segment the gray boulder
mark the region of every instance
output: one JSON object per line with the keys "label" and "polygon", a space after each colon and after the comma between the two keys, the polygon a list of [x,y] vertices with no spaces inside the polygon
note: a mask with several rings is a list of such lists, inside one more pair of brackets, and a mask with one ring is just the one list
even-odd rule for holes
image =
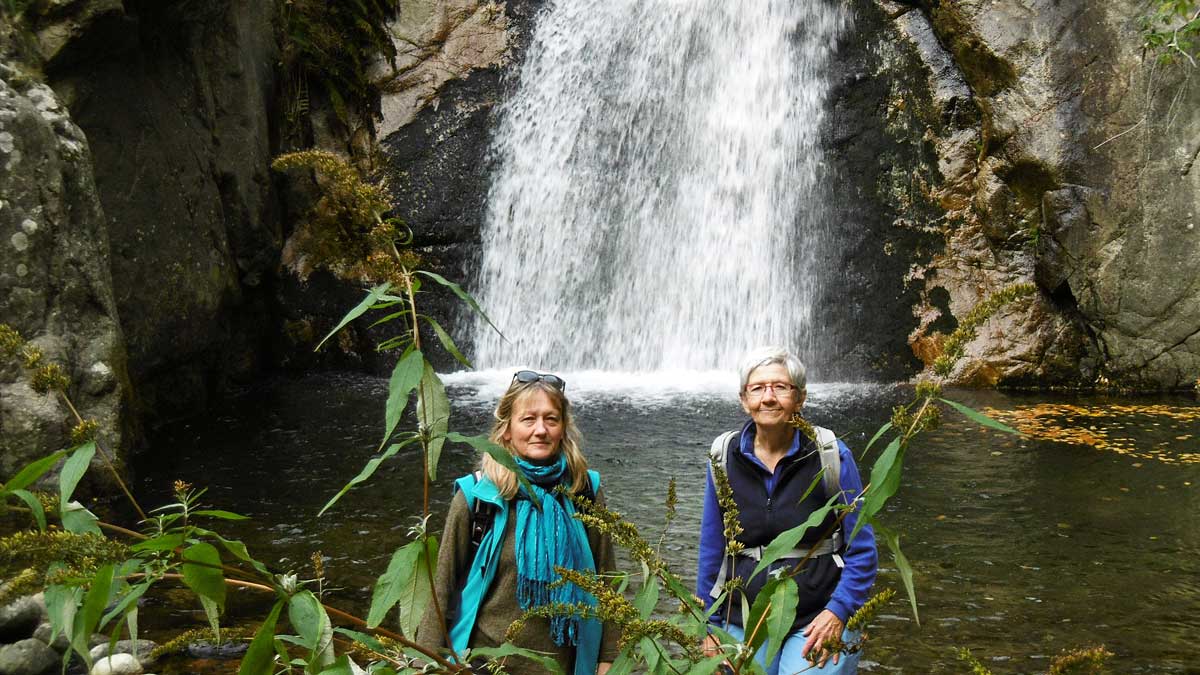
{"label": "gray boulder", "polygon": [[56,671],[60,665],[61,656],[43,642],[33,638],[27,638],[18,642],[0,647],[0,674],[7,675],[47,675]]}
{"label": "gray boulder", "polygon": [[36,629],[41,622],[48,620],[43,595],[40,593],[35,595],[25,596],[14,601],[0,610],[0,643],[16,642],[33,636]]}
{"label": "gray boulder", "polygon": [[60,632],[52,637],[53,629],[50,623],[44,622],[38,626],[34,632],[33,637],[45,643],[59,653],[63,653],[69,651],[71,647],[69,638],[64,632]]}
{"label": "gray boulder", "polygon": [[135,657],[142,667],[151,665],[156,660],[151,658],[150,653],[158,646],[155,642],[148,640],[118,640],[110,652],[108,641],[93,647],[90,651],[91,658],[97,662],[110,654],[114,655],[127,654]]}

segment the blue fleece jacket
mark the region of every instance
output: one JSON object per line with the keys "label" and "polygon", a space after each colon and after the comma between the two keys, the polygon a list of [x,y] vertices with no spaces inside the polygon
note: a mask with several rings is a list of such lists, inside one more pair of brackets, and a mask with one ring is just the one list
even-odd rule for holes
{"label": "blue fleece jacket", "polygon": [[[847,546],[843,556],[845,565],[838,583],[826,606],[844,622],[865,603],[877,572],[877,555],[873,529],[868,525],[863,527]],[[725,547],[723,520],[710,467],[708,472],[700,534],[697,582],[697,595],[704,600],[709,609],[714,601],[710,594],[719,572]],[[838,441],[841,464],[840,486],[848,504],[857,498],[864,489],[852,454],[844,443]],[[768,470],[753,452],[756,428],[752,421],[747,421],[740,435],[739,451],[768,474],[763,479],[768,494],[774,494],[778,476]],[[846,535],[853,531],[858,519],[857,511],[853,511],[844,518],[842,527]],[[800,453],[802,436],[797,429],[787,456]]]}

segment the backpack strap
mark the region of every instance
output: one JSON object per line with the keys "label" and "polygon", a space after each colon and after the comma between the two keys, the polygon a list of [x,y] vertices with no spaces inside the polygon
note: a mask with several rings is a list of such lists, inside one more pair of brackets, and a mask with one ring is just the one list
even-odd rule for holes
{"label": "backpack strap", "polygon": [[711,466],[716,466],[727,472],[728,458],[728,450],[731,439],[739,434],[739,430],[733,430],[721,434],[714,439],[711,445],[709,452]]}
{"label": "backpack strap", "polygon": [[814,425],[823,473],[822,482],[828,498],[841,492],[840,479],[841,467],[840,450],[836,435],[831,430]]}
{"label": "backpack strap", "polygon": [[471,515],[471,550],[473,558],[484,538],[491,529],[498,509],[495,504],[475,497],[474,490],[482,478],[482,472],[477,470],[472,473],[455,480],[455,490],[463,493],[464,498]]}
{"label": "backpack strap", "polygon": [[[822,470],[822,482],[827,498],[837,495],[838,501],[846,502],[845,496],[842,492],[840,480],[841,469],[840,450],[839,444],[835,433],[828,429],[814,425]],[[840,526],[830,539],[833,546],[835,562],[839,568],[844,567],[844,562],[840,554],[844,549],[844,535]]]}

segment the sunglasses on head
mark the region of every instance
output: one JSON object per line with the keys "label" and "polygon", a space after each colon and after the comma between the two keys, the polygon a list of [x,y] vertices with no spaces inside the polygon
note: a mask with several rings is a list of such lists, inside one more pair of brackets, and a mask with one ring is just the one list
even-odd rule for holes
{"label": "sunglasses on head", "polygon": [[544,374],[529,370],[522,370],[515,373],[513,377],[513,381],[521,383],[530,383],[539,381],[543,381],[561,391],[565,391],[565,380],[553,374]]}

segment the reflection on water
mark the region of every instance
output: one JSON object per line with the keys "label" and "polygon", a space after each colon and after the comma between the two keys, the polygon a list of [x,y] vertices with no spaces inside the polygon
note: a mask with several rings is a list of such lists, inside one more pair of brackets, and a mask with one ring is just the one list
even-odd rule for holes
{"label": "reflection on water", "polygon": [[[914,623],[888,554],[883,551],[880,585],[894,586],[902,593],[876,624],[863,669],[875,672],[963,672],[953,648],[967,647],[997,672],[1044,672],[1050,659],[1065,648],[1103,643],[1115,652],[1114,673],[1195,673],[1200,665],[1200,534],[1198,527],[1200,464],[1183,461],[1197,452],[1200,407],[1189,398],[1117,399],[954,392],[953,398],[1017,424],[1054,413],[1057,427],[1081,428],[1115,443],[1084,445],[1068,438],[1016,437],[977,429],[950,411],[942,428],[920,438],[907,457],[903,487],[886,512],[886,522],[903,533],[902,543],[916,573],[921,625]],[[322,550],[333,581],[361,610],[393,550],[402,543],[422,504],[420,461],[416,450],[404,450],[321,519],[315,513],[373,454],[382,434],[386,381],[358,376],[322,375],[269,383],[205,417],[164,428],[137,467],[142,499],[159,504],[169,498],[171,481],[177,478],[208,488],[207,502],[252,516],[252,522],[222,524],[278,569],[307,573],[311,552]],[[656,541],[662,528],[666,483],[678,480],[679,514],[665,545],[683,576],[693,576],[706,453],[711,437],[743,420],[735,395],[737,383],[726,374],[565,373],[589,459],[602,473],[610,502]],[[910,391],[902,387],[812,384],[806,414],[813,422],[838,430],[856,452]],[[455,403],[452,427],[469,434],[486,432],[496,398],[512,373],[492,372],[449,376],[449,393]],[[430,495],[435,530],[448,504],[452,479],[471,469],[474,460],[464,447],[448,447]],[[1127,446],[1155,455],[1156,462],[1121,451]]]}

